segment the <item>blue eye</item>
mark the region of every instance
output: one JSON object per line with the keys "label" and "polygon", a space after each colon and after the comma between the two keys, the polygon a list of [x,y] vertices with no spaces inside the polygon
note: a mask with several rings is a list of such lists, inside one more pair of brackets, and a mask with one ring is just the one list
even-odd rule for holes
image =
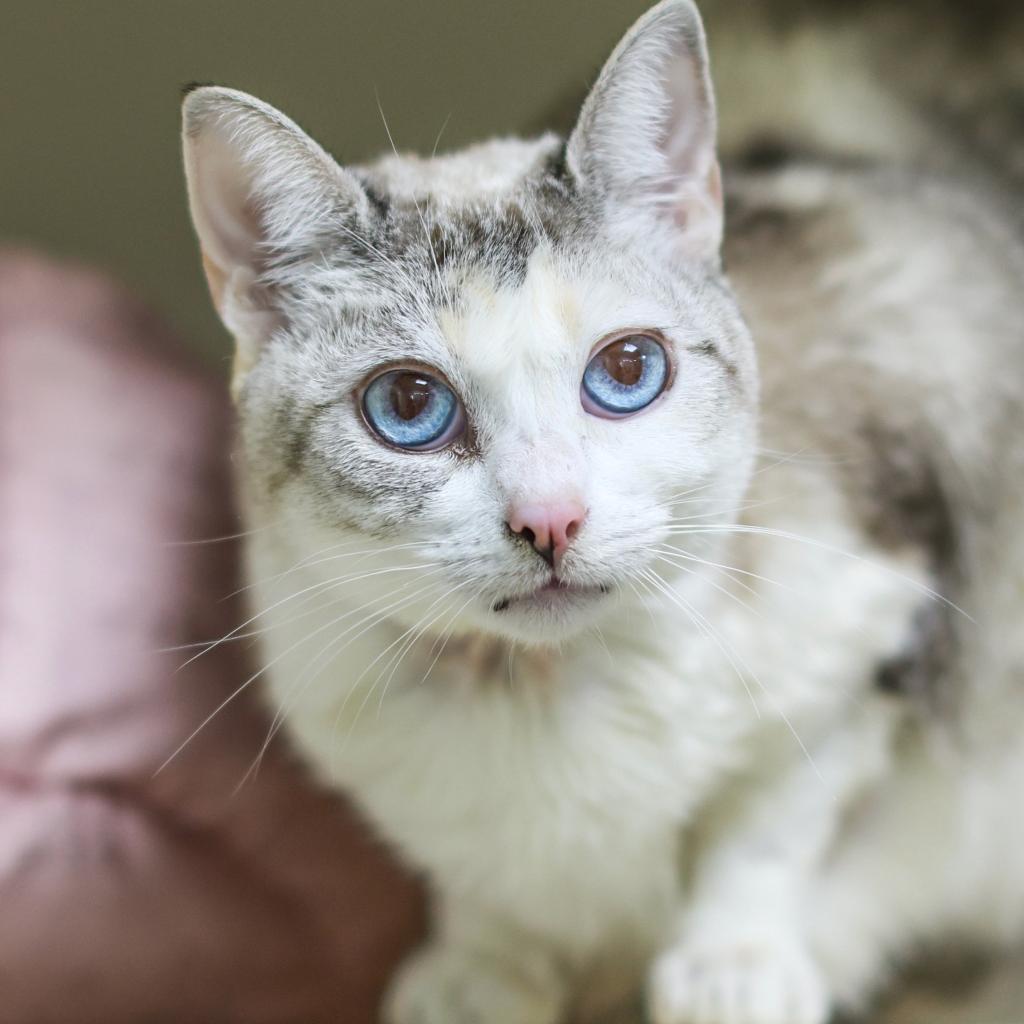
{"label": "blue eye", "polygon": [[461,403],[449,387],[428,373],[420,370],[401,368],[384,372],[371,381],[364,391],[362,405],[366,422],[383,440],[397,447],[412,450],[436,450],[456,440],[465,430],[465,418]]}
{"label": "blue eye", "polygon": [[615,418],[635,413],[647,406],[664,391],[669,378],[669,358],[662,344],[650,335],[636,334],[619,338],[603,348],[593,356],[583,376],[581,399],[585,409],[594,415]]}

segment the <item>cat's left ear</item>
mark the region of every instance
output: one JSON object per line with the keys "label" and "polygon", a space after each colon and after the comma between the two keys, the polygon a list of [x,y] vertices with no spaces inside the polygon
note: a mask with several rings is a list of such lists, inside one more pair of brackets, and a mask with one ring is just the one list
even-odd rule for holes
{"label": "cat's left ear", "polygon": [[705,37],[699,13],[691,0],[664,0],[639,19],[612,53],[587,99],[567,146],[567,167],[581,188],[601,201],[612,224],[622,230],[648,233],[655,224],[684,257],[716,260],[722,237],[723,213],[721,179],[716,153],[716,115]]}

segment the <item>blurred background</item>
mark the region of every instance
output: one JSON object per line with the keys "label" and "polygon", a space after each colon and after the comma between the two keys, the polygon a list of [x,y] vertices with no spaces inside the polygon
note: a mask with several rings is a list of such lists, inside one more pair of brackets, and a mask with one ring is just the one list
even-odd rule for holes
{"label": "blurred background", "polygon": [[398,0],[56,0],[4,0],[0,24],[0,242],[23,243],[107,269],[164,312],[198,352],[214,362],[228,359],[229,340],[211,311],[188,218],[178,142],[180,88],[191,81],[214,82],[250,91],[287,112],[343,162],[366,160],[389,146],[376,97],[400,149],[431,150],[441,130],[440,149],[451,148],[490,134],[539,131],[583,92],[621,33],[648,4],[643,0],[518,0],[514,3],[474,0],[423,3]]}
{"label": "blurred background", "polygon": [[[399,149],[449,149],[493,134],[564,130],[607,54],[648,0],[214,0],[4,0],[0,33],[0,242],[22,242],[111,271],[164,313],[209,362],[227,360],[228,341],[209,306],[187,215],[178,141],[180,87],[195,81],[229,85],[256,94],[289,114],[343,162],[365,161],[389,147],[377,97]],[[754,135],[767,124],[835,150],[917,152],[941,161],[954,133],[1024,183],[1024,5],[995,0],[704,0],[725,142]],[[924,138],[918,107],[927,107],[937,130]]]}

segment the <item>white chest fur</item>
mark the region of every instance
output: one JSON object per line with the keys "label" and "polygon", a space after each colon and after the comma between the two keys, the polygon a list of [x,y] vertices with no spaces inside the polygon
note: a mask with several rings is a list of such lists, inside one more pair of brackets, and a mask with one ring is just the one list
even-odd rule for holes
{"label": "white chest fur", "polygon": [[[555,677],[526,654],[514,655],[508,675],[504,656],[498,663],[498,676],[471,682],[466,677],[479,663],[459,650],[439,660],[425,684],[418,683],[431,659],[430,644],[423,640],[381,698],[379,689],[359,710],[364,694],[347,701],[345,691],[324,687],[295,708],[288,721],[324,775],[352,793],[382,831],[411,862],[475,905],[502,915],[530,933],[544,935],[581,953],[596,951],[614,931],[655,935],[674,894],[677,828],[720,767],[716,752],[734,749],[735,719],[703,700],[700,708],[676,675],[657,665],[624,658],[621,671],[598,644]],[[345,665],[364,664],[376,656],[388,637],[369,635],[346,652]]]}

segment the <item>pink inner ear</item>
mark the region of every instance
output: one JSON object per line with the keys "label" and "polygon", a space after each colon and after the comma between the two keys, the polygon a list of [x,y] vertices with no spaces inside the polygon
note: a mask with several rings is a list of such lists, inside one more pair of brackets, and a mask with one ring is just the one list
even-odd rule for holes
{"label": "pink inner ear", "polygon": [[688,177],[699,176],[714,158],[715,135],[713,116],[709,110],[709,98],[699,77],[700,72],[690,57],[678,57],[671,61],[663,80],[663,86],[668,101],[663,148],[670,173]]}
{"label": "pink inner ear", "polygon": [[246,172],[233,147],[224,141],[216,129],[195,140],[192,158],[193,176],[192,188],[195,218],[205,259],[214,263],[226,274],[234,264],[254,268],[262,234],[258,215],[252,197],[253,182]]}
{"label": "pink inner ear", "polygon": [[703,78],[703,69],[687,51],[671,59],[661,81],[668,102],[661,145],[666,164],[668,201],[674,223],[680,231],[686,231],[695,241],[704,240],[716,246],[720,241],[722,200],[721,178],[715,151],[716,138],[713,101]]}
{"label": "pink inner ear", "polygon": [[273,307],[270,294],[257,283],[261,272],[264,231],[253,194],[255,187],[252,169],[220,125],[213,125],[188,140],[189,188],[194,220],[200,240],[203,266],[215,308],[238,343],[235,364],[236,378],[252,366],[263,343],[282,323],[281,315]]}
{"label": "pink inner ear", "polygon": [[674,197],[675,201],[672,205],[672,216],[677,227],[690,233],[700,232],[717,244],[721,237],[723,200],[720,166],[715,159],[703,180],[702,187],[682,180]]}

